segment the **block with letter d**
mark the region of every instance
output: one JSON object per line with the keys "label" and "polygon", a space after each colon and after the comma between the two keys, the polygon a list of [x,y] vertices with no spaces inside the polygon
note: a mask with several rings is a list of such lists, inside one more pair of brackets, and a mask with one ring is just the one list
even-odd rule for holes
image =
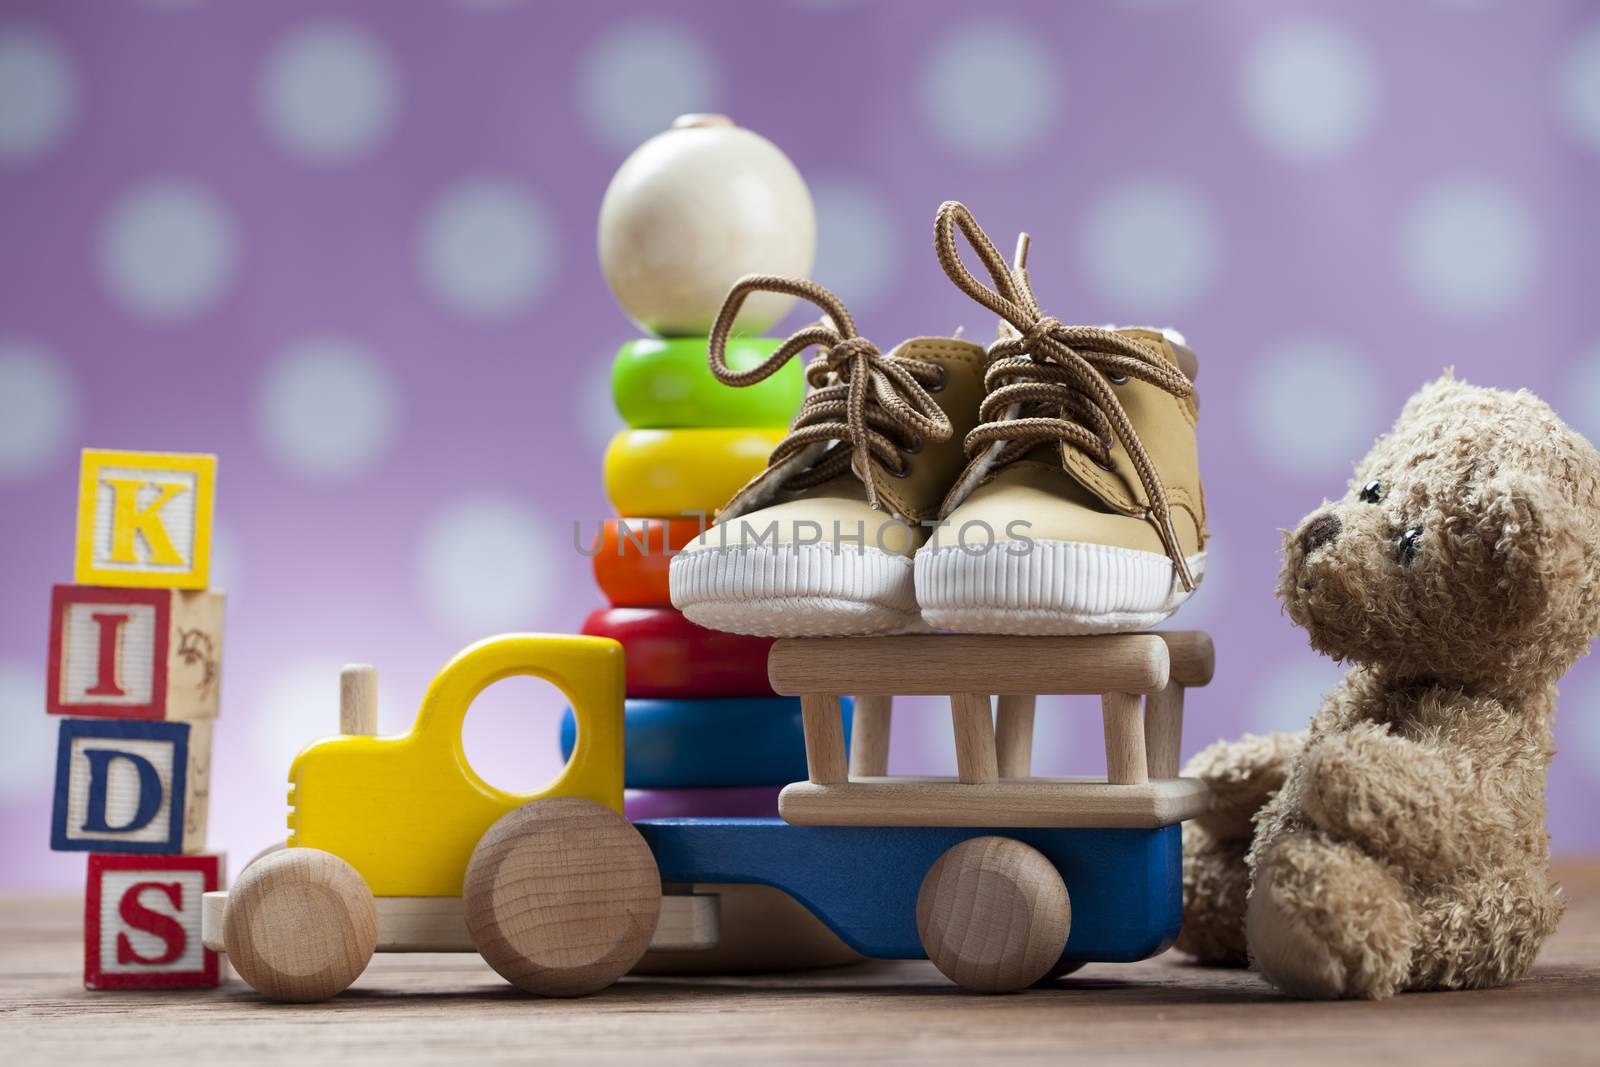
{"label": "block with letter d", "polygon": [[51,846],[56,851],[154,854],[199,852],[204,845],[208,805],[212,719],[181,722],[94,719],[65,719],[60,728]]}
{"label": "block with letter d", "polygon": [[114,588],[102,586],[57,585],[52,588],[46,706],[49,714],[134,719],[196,720],[218,715],[224,595],[220,592]]}
{"label": "block with letter d", "polygon": [[214,987],[220,983],[219,955],[203,947],[201,925],[203,893],[221,889],[225,872],[224,858],[218,854],[183,856],[139,856],[95,854],[89,856],[84,929],[85,953],[84,984],[91,989]]}
{"label": "block with letter d", "polygon": [[104,586],[202,589],[208,586],[216,456],[199,454],[130,452],[84,449],[81,463],[74,581]]}

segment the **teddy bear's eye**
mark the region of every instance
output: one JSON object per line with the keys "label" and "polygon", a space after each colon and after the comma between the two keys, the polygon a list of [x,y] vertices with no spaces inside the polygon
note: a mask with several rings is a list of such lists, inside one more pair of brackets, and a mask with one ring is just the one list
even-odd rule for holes
{"label": "teddy bear's eye", "polygon": [[1399,545],[1402,562],[1408,564],[1414,560],[1418,550],[1418,545],[1423,534],[1423,528],[1419,526],[1406,529],[1399,537]]}
{"label": "teddy bear's eye", "polygon": [[1380,501],[1382,493],[1382,481],[1375,479],[1366,483],[1359,492],[1359,500],[1365,503],[1374,504]]}

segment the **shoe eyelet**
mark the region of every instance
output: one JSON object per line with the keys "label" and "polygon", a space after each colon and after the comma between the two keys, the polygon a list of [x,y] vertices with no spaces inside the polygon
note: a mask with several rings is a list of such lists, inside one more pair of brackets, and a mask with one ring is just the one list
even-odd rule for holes
{"label": "shoe eyelet", "polygon": [[902,445],[899,450],[906,455],[914,455],[919,453],[923,450],[925,443],[924,438],[919,435],[915,437],[910,445]]}
{"label": "shoe eyelet", "polygon": [[1124,385],[1130,380],[1126,375],[1108,374],[1106,376],[1109,382],[1114,385]]}
{"label": "shoe eyelet", "polygon": [[909,476],[912,472],[912,468],[910,464],[903,461],[899,468],[892,470],[885,468],[887,473],[892,477],[899,479],[903,479]]}
{"label": "shoe eyelet", "polygon": [[925,387],[929,393],[937,393],[942,391],[947,384],[948,374],[947,370],[942,364],[932,363],[931,366],[937,370],[938,374],[937,380]]}
{"label": "shoe eyelet", "polygon": [[1111,453],[1115,445],[1115,441],[1105,442],[1104,449],[1106,459],[1103,461],[1096,457],[1091,457],[1096,466],[1104,471],[1114,473],[1117,468],[1114,460],[1111,459]]}

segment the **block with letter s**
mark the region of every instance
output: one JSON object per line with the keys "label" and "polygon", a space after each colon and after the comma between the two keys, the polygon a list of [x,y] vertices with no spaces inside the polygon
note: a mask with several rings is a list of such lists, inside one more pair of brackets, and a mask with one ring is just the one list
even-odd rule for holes
{"label": "block with letter s", "polygon": [[137,856],[93,853],[89,857],[84,930],[85,952],[84,985],[89,989],[214,987],[220,983],[219,955],[203,947],[201,923],[203,893],[222,889],[226,863],[220,853],[185,856]]}
{"label": "block with letter s", "polygon": [[99,719],[65,719],[60,727],[51,844],[53,850],[137,854],[192,853],[203,849],[208,809],[212,721],[178,722]]}

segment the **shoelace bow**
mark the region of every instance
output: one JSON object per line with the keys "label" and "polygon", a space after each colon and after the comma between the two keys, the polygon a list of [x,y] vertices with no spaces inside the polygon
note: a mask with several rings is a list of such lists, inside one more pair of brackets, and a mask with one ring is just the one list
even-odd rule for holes
{"label": "shoelace bow", "polygon": [[[881,354],[873,343],[857,333],[852,317],[834,294],[814,282],[771,275],[748,275],[738,280],[728,294],[708,337],[709,366],[717,381],[736,387],[751,385],[769,377],[792,358],[815,345],[824,351],[805,368],[810,389],[789,431],[769,456],[769,467],[779,465],[815,443],[834,441],[843,443],[826,451],[818,462],[784,480],[785,488],[802,489],[823,483],[853,466],[866,488],[869,506],[880,507],[873,458],[896,477],[906,476],[910,468],[902,453],[916,453],[925,441],[946,442],[953,434],[953,425],[929,393],[943,386],[944,368],[932,363]],[[756,292],[782,293],[807,300],[822,310],[826,318],[791,335],[772,355],[756,366],[739,372],[727,365],[726,346],[743,301]]]}
{"label": "shoelace bow", "polygon": [[[1186,591],[1193,591],[1194,581],[1173,526],[1170,506],[1161,479],[1110,383],[1136,378],[1182,399],[1192,395],[1192,383],[1156,351],[1137,340],[1109,330],[1087,326],[1069,326],[1040,311],[1020,256],[1016,268],[1010,267],[964,205],[949,200],[940,206],[935,223],[935,245],[939,262],[952,283],[1002,319],[1013,332],[989,346],[980,424],[965,437],[964,447],[969,457],[999,443],[995,468],[1012,462],[1043,441],[1057,441],[1062,449],[1076,447],[1104,469],[1112,469],[1110,450],[1120,439],[1138,475],[1164,547]],[[955,239],[959,229],[995,283],[992,289],[973,276],[961,258]],[[1013,404],[1018,405],[1017,417],[1005,417]]]}

